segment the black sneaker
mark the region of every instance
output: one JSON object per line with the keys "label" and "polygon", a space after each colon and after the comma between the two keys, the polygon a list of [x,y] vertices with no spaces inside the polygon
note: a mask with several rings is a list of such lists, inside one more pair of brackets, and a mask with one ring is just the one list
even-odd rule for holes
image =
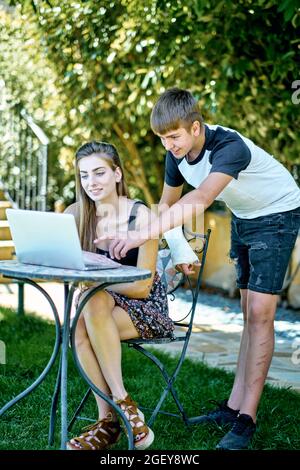
{"label": "black sneaker", "polygon": [[216,402],[215,400],[210,400],[210,402],[217,405],[217,409],[213,410],[209,412],[205,415],[200,416],[195,419],[196,423],[211,423],[219,425],[233,424],[238,416],[239,410],[234,410],[227,405],[227,399],[220,402]]}
{"label": "black sneaker", "polygon": [[235,423],[230,431],[224,436],[216,447],[217,449],[228,450],[236,450],[247,449],[248,445],[256,430],[256,425],[253,421],[251,416],[246,414],[240,414],[236,419]]}

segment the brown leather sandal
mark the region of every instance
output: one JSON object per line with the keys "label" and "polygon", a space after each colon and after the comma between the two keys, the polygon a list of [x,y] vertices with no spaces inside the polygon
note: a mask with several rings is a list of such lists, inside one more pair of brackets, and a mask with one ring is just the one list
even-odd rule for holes
{"label": "brown leather sandal", "polygon": [[67,444],[67,449],[72,450],[105,450],[109,448],[113,445],[118,441],[120,437],[121,429],[120,425],[118,421],[112,421],[112,416],[110,412],[106,418],[102,419],[91,425],[82,429],[86,431],[81,435],[70,440]]}
{"label": "brown leather sandal", "polygon": [[135,449],[140,450],[144,450],[148,448],[153,442],[154,438],[154,434],[152,430],[146,425],[144,419],[144,415],[137,407],[137,403],[132,400],[128,394],[125,399],[121,400],[117,400],[116,403],[121,409],[124,413],[128,420],[132,428],[134,440]]}

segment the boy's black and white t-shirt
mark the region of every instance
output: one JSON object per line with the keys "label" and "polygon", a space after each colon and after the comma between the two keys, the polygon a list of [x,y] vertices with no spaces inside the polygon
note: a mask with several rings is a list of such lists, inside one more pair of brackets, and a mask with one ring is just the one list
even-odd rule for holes
{"label": "boy's black and white t-shirt", "polygon": [[168,185],[175,187],[181,185],[186,181],[196,189],[211,172],[219,172],[229,175],[234,178],[219,195],[216,200],[223,201],[238,218],[250,219],[274,213],[289,211],[300,206],[300,190],[288,170],[272,156],[233,129],[226,128],[218,125],[205,125],[205,143],[201,152],[194,161],[188,162],[187,158],[176,159],[171,152],[167,152],[166,160],[165,181]]}

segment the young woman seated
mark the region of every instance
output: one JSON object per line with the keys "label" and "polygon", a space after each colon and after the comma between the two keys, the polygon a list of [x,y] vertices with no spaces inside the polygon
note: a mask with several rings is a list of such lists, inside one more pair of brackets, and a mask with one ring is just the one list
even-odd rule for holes
{"label": "young woman seated", "polygon": [[[140,247],[130,250],[120,263],[150,270],[153,275],[149,279],[114,285],[96,293],[86,304],[78,321],[75,337],[75,345],[81,365],[94,384],[106,394],[111,396],[115,402],[124,412],[132,427],[135,449],[146,449],[153,443],[154,433],[145,423],[143,414],[128,394],[123,382],[121,363],[121,341],[139,337],[146,338],[163,337],[172,335],[173,323],[169,317],[166,292],[156,271],[156,262],[158,247],[158,240],[150,240]],[[94,240],[105,234],[133,230],[142,226],[153,215],[143,203],[129,198],[124,178],[124,174],[118,152],[114,146],[104,142],[92,141],[81,146],[76,154],[76,188],[77,202],[67,208],[66,212],[75,215],[83,250],[99,253],[109,257],[109,242],[102,241],[95,244]],[[79,436],[72,439],[67,443],[67,448],[74,450],[105,450],[116,443],[121,433],[121,428],[116,414],[106,401],[94,393],[98,409],[98,420]],[[83,286],[77,300],[77,304],[90,287]]]}

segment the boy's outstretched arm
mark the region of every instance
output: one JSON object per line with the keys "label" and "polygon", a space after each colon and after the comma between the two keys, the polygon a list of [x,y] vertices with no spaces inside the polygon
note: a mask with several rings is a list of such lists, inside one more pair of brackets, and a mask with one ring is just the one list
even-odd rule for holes
{"label": "boy's outstretched arm", "polygon": [[183,224],[192,219],[193,215],[198,215],[202,213],[208,208],[227,185],[229,184],[233,177],[222,173],[217,172],[210,173],[197,189],[192,190],[169,208],[164,211],[157,219],[139,230],[128,233],[128,238],[124,239],[113,236],[106,235],[95,240],[95,244],[102,240],[112,239],[109,250],[111,257],[118,259],[126,256],[128,250],[142,245],[147,239],[157,239],[165,232],[175,227]]}

